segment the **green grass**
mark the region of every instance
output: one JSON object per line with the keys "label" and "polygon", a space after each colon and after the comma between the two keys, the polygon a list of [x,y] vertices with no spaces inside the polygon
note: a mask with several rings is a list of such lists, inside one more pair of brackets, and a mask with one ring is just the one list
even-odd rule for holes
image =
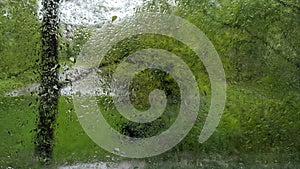
{"label": "green grass", "polygon": [[[0,168],[5,168],[9,167],[18,168],[33,168],[38,167],[33,157],[34,144],[33,143],[36,125],[37,103],[35,97],[26,96],[16,97],[2,97],[0,99],[0,139],[1,137],[0,146]],[[91,162],[97,160],[104,161],[110,153],[106,152],[100,148],[85,134],[78,121],[75,112],[71,110],[73,106],[72,103],[67,103],[68,98],[64,97],[61,97],[59,107],[59,113],[57,119],[57,124],[55,136],[54,160],[57,165],[79,162]]]}
{"label": "green grass", "polygon": [[0,139],[1,137],[0,146],[0,168],[6,168],[10,166],[18,168],[24,166],[33,166],[33,151],[32,151],[34,147],[33,142],[33,138],[34,134],[33,130],[35,127],[35,116],[34,105],[31,105],[34,107],[30,107],[29,104],[35,101],[35,98],[29,97],[0,97]]}
{"label": "green grass", "polygon": [[[230,86],[228,89],[228,95],[226,107],[219,126],[211,138],[202,145],[197,142],[205,117],[205,107],[201,111],[202,115],[200,115],[196,125],[185,139],[177,146],[165,153],[156,157],[144,159],[150,164],[149,168],[173,167],[181,168],[176,163],[181,160],[182,154],[189,154],[190,164],[183,168],[196,168],[200,164],[207,167],[224,168],[224,165],[230,168],[238,167],[253,168],[257,167],[262,168],[293,168],[299,166],[300,160],[300,135],[299,131],[300,121],[300,107],[296,100],[272,99],[265,95],[257,92],[236,86]],[[12,97],[7,97],[1,96],[0,99],[0,168],[5,168],[9,167],[18,168],[38,168],[33,158],[33,153],[34,147],[33,142],[37,105],[36,98],[28,96]],[[72,164],[82,162],[86,163],[104,161],[118,161],[126,159],[120,158],[102,149],[89,138],[83,130],[73,109],[73,104],[70,97],[61,97],[59,105],[59,111],[55,136],[54,159],[55,166]],[[118,118],[109,118],[109,114],[116,113],[112,110],[105,115],[110,123],[121,123],[122,119]]]}
{"label": "green grass", "polygon": [[80,162],[92,162],[98,160],[104,161],[109,160],[106,156],[111,154],[102,149],[96,144],[92,141],[84,131],[81,126],[74,111],[74,107],[70,97],[61,97],[59,107],[59,114],[57,120],[57,128],[55,138],[56,136],[56,145],[54,151],[54,160],[59,164],[64,164]]}

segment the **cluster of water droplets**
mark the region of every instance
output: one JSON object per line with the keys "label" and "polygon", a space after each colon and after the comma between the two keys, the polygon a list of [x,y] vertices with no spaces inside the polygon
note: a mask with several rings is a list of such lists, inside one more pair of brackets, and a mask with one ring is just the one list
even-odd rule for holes
{"label": "cluster of water droplets", "polygon": [[[159,0],[63,0],[60,5],[60,19],[61,23],[75,25],[86,25],[90,26],[101,25],[111,21],[114,16],[121,19],[127,17],[132,17],[137,10],[146,4],[152,1],[156,2],[157,5],[159,5]],[[167,3],[172,6],[176,6],[177,2],[174,0],[166,0]],[[42,0],[39,0],[38,5],[39,3],[39,11],[41,11],[42,7]],[[42,17],[41,12],[39,12],[41,18]]]}

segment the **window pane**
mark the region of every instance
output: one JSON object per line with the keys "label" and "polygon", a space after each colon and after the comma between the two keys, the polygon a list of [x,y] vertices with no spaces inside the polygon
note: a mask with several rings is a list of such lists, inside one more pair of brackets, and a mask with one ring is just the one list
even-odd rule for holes
{"label": "window pane", "polygon": [[9,1],[3,0],[0,4],[0,87],[0,168],[202,168],[300,168],[300,162],[300,62],[300,6],[297,0],[272,0],[267,2],[258,0],[239,0],[231,1],[205,0],[201,1],[195,0],[77,0],[46,0],[42,1],[30,0]]}

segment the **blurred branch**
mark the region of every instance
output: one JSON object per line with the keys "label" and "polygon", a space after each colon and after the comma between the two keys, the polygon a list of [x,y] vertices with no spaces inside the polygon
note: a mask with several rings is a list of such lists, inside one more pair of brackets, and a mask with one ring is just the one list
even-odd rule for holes
{"label": "blurred branch", "polygon": [[281,0],[276,0],[276,2],[277,2],[282,5],[282,6],[291,8],[299,12],[300,12],[300,7],[296,5],[285,2]]}

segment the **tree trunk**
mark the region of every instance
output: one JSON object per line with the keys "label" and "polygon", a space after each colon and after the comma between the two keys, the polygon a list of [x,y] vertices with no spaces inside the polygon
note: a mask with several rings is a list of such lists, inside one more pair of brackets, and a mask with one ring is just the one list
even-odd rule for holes
{"label": "tree trunk", "polygon": [[43,0],[43,17],[41,30],[42,42],[42,47],[41,51],[42,57],[42,61],[40,70],[41,78],[41,84],[39,96],[40,96],[39,105],[38,111],[39,111],[38,121],[37,128],[37,133],[35,139],[35,154],[38,160],[44,164],[50,162],[52,158],[53,152],[54,131],[55,125],[56,116],[58,112],[59,87],[58,70],[59,66],[58,57],[58,35],[59,23],[58,14],[59,0]]}

